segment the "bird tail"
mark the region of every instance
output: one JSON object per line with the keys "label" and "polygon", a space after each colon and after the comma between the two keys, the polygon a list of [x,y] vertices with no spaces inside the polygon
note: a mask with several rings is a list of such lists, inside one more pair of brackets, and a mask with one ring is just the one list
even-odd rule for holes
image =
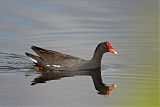
{"label": "bird tail", "polygon": [[28,53],[24,53],[36,64],[37,64],[39,63],[43,60],[39,58],[41,57]]}

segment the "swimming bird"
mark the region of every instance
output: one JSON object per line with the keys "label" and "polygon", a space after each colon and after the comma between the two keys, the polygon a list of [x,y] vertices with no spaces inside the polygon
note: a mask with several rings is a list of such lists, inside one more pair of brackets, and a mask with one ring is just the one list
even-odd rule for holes
{"label": "swimming bird", "polygon": [[35,64],[38,68],[38,69],[51,70],[59,70],[57,71],[66,70],[70,71],[79,70],[85,70],[96,69],[100,69],[101,67],[101,60],[103,56],[104,53],[109,52],[114,53],[112,54],[117,54],[117,51],[111,46],[110,42],[106,41],[104,42],[99,43],[95,50],[95,51],[91,60],[87,60],[76,57],[69,55],[65,54],[55,51],[41,48],[36,46],[32,46],[31,48],[34,52],[38,54],[39,55],[34,55],[30,53],[25,53]]}

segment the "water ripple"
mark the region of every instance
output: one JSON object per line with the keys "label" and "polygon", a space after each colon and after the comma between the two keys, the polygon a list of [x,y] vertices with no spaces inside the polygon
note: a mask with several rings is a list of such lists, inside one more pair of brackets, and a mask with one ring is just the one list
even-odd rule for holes
{"label": "water ripple", "polygon": [[31,69],[31,67],[32,63],[28,60],[26,56],[15,54],[10,53],[6,53],[0,52],[0,61],[1,59],[0,66],[0,73],[7,72],[16,72],[16,71],[20,72],[25,71]]}

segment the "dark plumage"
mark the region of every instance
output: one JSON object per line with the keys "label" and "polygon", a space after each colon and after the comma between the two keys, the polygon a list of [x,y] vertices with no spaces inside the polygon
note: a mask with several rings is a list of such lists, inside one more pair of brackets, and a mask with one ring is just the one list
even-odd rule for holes
{"label": "dark plumage", "polygon": [[58,80],[65,77],[81,76],[91,76],[92,78],[95,89],[98,91],[98,94],[103,95],[109,95],[113,89],[117,87],[117,85],[116,84],[112,84],[109,86],[105,85],[102,80],[101,75],[101,70],[99,69],[93,69],[91,70],[85,70],[80,72],[76,71],[72,71],[68,72],[69,71],[54,72],[50,71],[46,72],[41,72],[41,75],[39,75],[35,78],[34,79],[31,84],[31,85],[35,85],[39,83],[46,83],[47,81],[54,80]]}
{"label": "dark plumage", "polygon": [[39,56],[32,55],[34,54],[26,53],[26,55],[30,58],[31,58],[34,63],[39,66],[45,69],[52,70],[83,70],[94,69],[101,68],[101,61],[102,57],[105,52],[110,52],[116,54],[118,53],[112,48],[112,47],[109,42],[106,41],[99,44],[96,48],[93,56],[91,60],[86,60],[76,57],[70,55],[62,54],[62,53],[51,50],[49,50],[34,46],[31,47],[33,51],[35,51],[38,55]]}

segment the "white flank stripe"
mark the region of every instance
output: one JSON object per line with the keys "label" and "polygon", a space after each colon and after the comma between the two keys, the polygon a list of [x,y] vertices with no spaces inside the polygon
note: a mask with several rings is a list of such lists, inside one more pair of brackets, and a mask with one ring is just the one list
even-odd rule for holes
{"label": "white flank stripe", "polygon": [[29,57],[33,62],[37,63],[38,62],[34,59],[30,57]]}
{"label": "white flank stripe", "polygon": [[52,66],[60,68],[62,66],[58,65],[52,65]]}

